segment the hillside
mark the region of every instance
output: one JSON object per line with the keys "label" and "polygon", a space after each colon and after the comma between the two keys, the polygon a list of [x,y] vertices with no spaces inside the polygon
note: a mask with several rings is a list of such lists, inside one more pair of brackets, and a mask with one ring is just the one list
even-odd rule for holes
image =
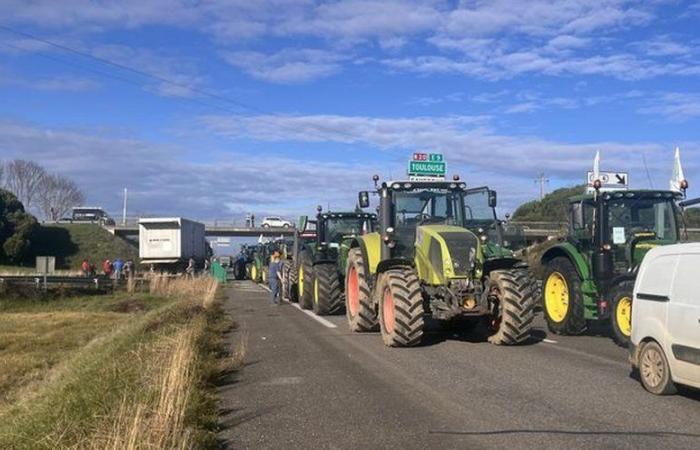
{"label": "hillside", "polygon": [[539,221],[556,222],[566,222],[568,219],[567,215],[568,207],[568,199],[573,196],[581,194],[586,190],[584,185],[558,189],[548,194],[541,200],[535,200],[526,203],[517,208],[512,217],[513,220],[539,222]]}
{"label": "hillside", "polygon": [[83,259],[87,259],[100,270],[102,261],[106,259],[112,260],[119,257],[136,261],[138,257],[138,249],[135,244],[115,236],[97,225],[91,224],[62,224],[58,225],[42,225],[39,230],[32,246],[36,255],[57,256],[57,269],[64,269],[79,270]]}

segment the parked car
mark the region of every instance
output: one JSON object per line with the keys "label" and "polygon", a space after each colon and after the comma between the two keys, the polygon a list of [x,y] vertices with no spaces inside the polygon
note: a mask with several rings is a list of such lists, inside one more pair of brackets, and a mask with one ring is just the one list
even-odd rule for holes
{"label": "parked car", "polygon": [[632,330],[630,352],[630,361],[634,369],[638,369],[641,382],[646,390],[654,394],[663,395],[676,393],[676,383],[700,389],[700,278],[697,271],[700,266],[700,242],[656,247],[647,253],[640,267],[634,290],[632,306]]}
{"label": "parked car", "polygon": [[269,216],[263,218],[262,225],[263,228],[289,228],[293,226],[291,222],[275,216]]}

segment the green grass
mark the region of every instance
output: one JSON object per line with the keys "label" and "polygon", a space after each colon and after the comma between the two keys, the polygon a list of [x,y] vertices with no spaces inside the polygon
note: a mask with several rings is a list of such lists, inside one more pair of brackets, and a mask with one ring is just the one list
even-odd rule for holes
{"label": "green grass", "polygon": [[[31,302],[15,300],[0,301],[0,442],[0,448],[26,449],[59,448],[172,448],[181,443],[197,448],[214,447],[217,416],[211,381],[223,368],[232,367],[230,361],[222,360],[222,334],[230,325],[216,302],[204,300],[208,287],[190,289],[177,285],[171,298],[140,294],[132,295],[122,294]],[[135,446],[128,442],[129,436],[134,437]]]}
{"label": "green grass", "polygon": [[42,225],[33,244],[34,253],[43,256],[57,256],[57,269],[79,270],[83,259],[87,259],[96,266],[98,271],[101,271],[101,264],[106,259],[113,260],[120,256],[123,260],[132,259],[136,262],[138,258],[138,249],[136,245],[128,241],[115,236],[96,224],[62,224],[58,225]]}

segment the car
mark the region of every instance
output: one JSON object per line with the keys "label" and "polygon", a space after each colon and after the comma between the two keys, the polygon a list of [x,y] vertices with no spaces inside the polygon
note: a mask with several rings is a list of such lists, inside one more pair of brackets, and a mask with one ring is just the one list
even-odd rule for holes
{"label": "car", "polygon": [[677,384],[700,388],[700,278],[697,271],[700,266],[700,243],[684,243],[653,248],[645,256],[640,267],[633,293],[632,309],[630,359],[634,371],[638,371],[641,383],[646,390],[657,395],[675,394]]}
{"label": "car", "polygon": [[294,225],[289,221],[288,221],[276,216],[269,216],[263,218],[262,225],[263,228],[290,228]]}

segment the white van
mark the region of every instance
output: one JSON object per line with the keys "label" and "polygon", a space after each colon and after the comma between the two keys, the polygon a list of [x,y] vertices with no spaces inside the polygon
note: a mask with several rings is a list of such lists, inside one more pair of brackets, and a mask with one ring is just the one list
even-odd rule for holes
{"label": "white van", "polygon": [[640,267],[634,290],[630,358],[633,368],[638,369],[642,384],[649,392],[662,395],[676,393],[675,383],[700,388],[700,242],[656,247],[647,253]]}

